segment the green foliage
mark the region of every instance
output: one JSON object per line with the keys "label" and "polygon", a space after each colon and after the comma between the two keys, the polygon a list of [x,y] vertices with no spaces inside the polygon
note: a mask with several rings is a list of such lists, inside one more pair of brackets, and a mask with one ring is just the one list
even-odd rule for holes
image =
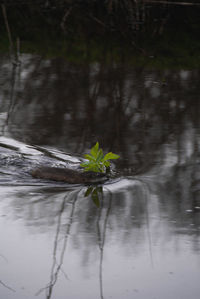
{"label": "green foliage", "polygon": [[104,156],[102,149],[99,149],[99,143],[97,142],[94,147],[91,148],[90,154],[86,154],[84,157],[88,160],[85,162],[81,163],[81,167],[84,167],[85,171],[102,172],[103,174],[106,170],[106,169],[110,167],[110,163],[109,160],[116,159],[120,158],[119,157],[119,155],[117,155],[111,152],[108,153]]}

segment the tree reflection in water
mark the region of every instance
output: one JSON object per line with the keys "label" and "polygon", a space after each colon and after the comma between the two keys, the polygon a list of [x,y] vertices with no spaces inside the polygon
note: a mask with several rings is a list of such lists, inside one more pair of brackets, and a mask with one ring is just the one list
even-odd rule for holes
{"label": "tree reflection in water", "polygon": [[[91,197],[85,197],[86,192],[86,188],[74,188],[64,191],[64,185],[60,190],[53,187],[35,189],[23,192],[22,189],[17,195],[16,191],[7,197],[14,196],[12,203],[13,214],[18,218],[23,220],[26,227],[31,231],[32,229],[40,231],[47,232],[56,226],[56,233],[54,239],[52,262],[49,283],[37,292],[37,296],[44,291],[46,291],[46,298],[51,298],[61,273],[68,279],[68,270],[73,270],[66,265],[66,260],[67,256],[71,256],[71,250],[76,252],[83,262],[82,267],[84,272],[93,262],[93,254],[96,262],[99,258],[99,276],[100,298],[104,298],[104,290],[103,285],[108,283],[102,278],[107,276],[107,265],[103,263],[105,244],[107,254],[112,246],[109,242],[114,242],[119,248],[128,253],[129,247],[135,258],[147,245],[152,266],[153,268],[153,254],[156,248],[151,245],[159,240],[163,247],[166,245],[169,237],[176,240],[176,249],[177,251],[181,233],[194,238],[192,244],[194,252],[199,252],[198,244],[199,236],[199,218],[196,213],[192,212],[189,216],[186,212],[190,203],[190,198],[183,197],[182,206],[179,202],[172,194],[174,194],[177,186],[172,184],[168,186],[168,181],[164,181],[160,172],[160,177],[152,175],[144,176],[139,176],[136,178],[122,179],[115,183],[105,185],[99,198],[99,208],[95,203]],[[69,235],[70,237],[70,252],[69,249]],[[160,231],[160,223],[163,223]],[[190,223],[194,224],[190,228]],[[178,188],[182,188],[181,184]]]}
{"label": "tree reflection in water", "polygon": [[[106,49],[100,62],[91,64],[85,63],[78,65],[61,59],[43,60],[39,57],[33,56],[22,56],[23,62],[20,70],[11,72],[5,60],[1,61],[1,67],[3,75],[0,79],[3,87],[0,92],[1,98],[0,104],[6,118],[1,129],[3,133],[31,144],[56,146],[57,148],[73,154],[81,154],[86,151],[98,140],[106,151],[114,150],[123,158],[116,163],[128,174],[145,172],[162,159],[160,151],[163,144],[173,141],[177,141],[178,150],[181,151],[183,136],[187,126],[191,126],[196,139],[199,125],[199,70],[151,70],[140,67],[131,67],[123,56],[117,65],[113,60],[106,65],[106,55],[113,55],[110,49]],[[11,75],[15,77],[9,84]],[[10,105],[7,99],[9,95]]]}
{"label": "tree reflection in water", "polygon": [[[46,296],[47,299],[50,299],[52,295],[53,289],[57,281],[60,270],[66,278],[67,280],[68,278],[62,267],[64,261],[64,257],[66,253],[67,244],[70,233],[71,227],[73,223],[73,219],[75,208],[76,202],[78,198],[78,194],[80,193],[81,189],[80,190],[76,190],[71,192],[64,196],[58,216],[56,234],[54,242],[53,259],[52,267],[51,270],[50,281],[46,287],[39,290],[36,294],[36,296],[40,294],[42,291],[46,290],[47,295]],[[65,220],[60,219],[67,215],[64,214],[69,211],[66,208],[66,202],[71,205],[71,210],[67,216],[68,222],[65,228],[64,237],[62,232],[62,236],[61,234],[61,226],[63,221],[65,222],[66,218]],[[62,242],[60,254],[58,248],[58,243],[60,243]]]}
{"label": "tree reflection in water", "polygon": [[103,214],[104,201],[103,192],[102,195],[102,199],[100,202],[99,211],[98,209],[97,227],[98,242],[100,253],[99,272],[100,293],[100,295],[101,299],[103,299],[104,298],[103,293],[103,253],[106,235],[106,230],[108,219],[110,213],[112,202],[112,194],[113,193],[109,192],[109,198],[107,198],[108,202],[108,205],[106,209]]}
{"label": "tree reflection in water", "polygon": [[[80,193],[86,190],[83,188],[77,190],[72,191],[64,195],[60,210],[58,213],[57,225],[56,234],[54,242],[53,261],[51,270],[50,281],[47,286],[39,290],[36,294],[37,297],[41,292],[46,291],[46,298],[50,299],[53,293],[53,289],[56,284],[60,270],[62,272],[66,279],[69,279],[62,267],[67,248],[67,244],[73,222],[76,204]],[[97,190],[96,194],[97,196],[97,201],[94,201],[91,193],[90,196],[94,203],[97,207],[98,211],[98,215],[96,221],[97,232],[98,244],[100,252],[99,273],[100,297],[103,299],[103,250],[105,241],[106,231],[106,227],[109,215],[111,208],[112,199],[112,195],[111,191],[108,201],[108,206],[104,212],[104,207],[103,188],[99,189],[101,187],[92,187],[93,191]],[[68,206],[71,205],[71,210],[69,213],[66,207],[66,202]],[[65,224],[65,230],[63,227],[62,223],[67,221],[65,220],[69,220],[67,224]],[[62,241],[61,250],[58,250],[58,246]],[[87,189],[85,193],[87,195]],[[60,230],[62,226],[62,231]],[[101,197],[100,199],[99,194]],[[100,194],[99,193],[101,189]]]}

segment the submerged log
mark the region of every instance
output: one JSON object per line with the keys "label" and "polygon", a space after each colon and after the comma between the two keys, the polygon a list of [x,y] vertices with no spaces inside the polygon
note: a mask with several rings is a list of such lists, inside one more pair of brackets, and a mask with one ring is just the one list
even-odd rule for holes
{"label": "submerged log", "polygon": [[56,181],[65,182],[72,184],[85,184],[100,183],[104,182],[109,178],[104,173],[88,171],[89,172],[82,172],[78,170],[74,170],[66,168],[50,167],[41,166],[31,171],[31,175],[36,178]]}

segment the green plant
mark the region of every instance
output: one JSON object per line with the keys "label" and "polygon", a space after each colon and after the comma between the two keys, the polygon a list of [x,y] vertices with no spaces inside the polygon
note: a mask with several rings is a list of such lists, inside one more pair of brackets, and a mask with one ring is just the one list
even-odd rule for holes
{"label": "green plant", "polygon": [[100,172],[104,173],[106,170],[106,169],[110,167],[110,161],[108,160],[117,159],[119,158],[119,155],[117,155],[111,152],[108,153],[104,156],[102,149],[99,149],[99,143],[97,142],[92,148],[90,151],[90,154],[86,154],[84,157],[88,160],[82,163],[81,162],[81,167],[82,167],[87,171]]}

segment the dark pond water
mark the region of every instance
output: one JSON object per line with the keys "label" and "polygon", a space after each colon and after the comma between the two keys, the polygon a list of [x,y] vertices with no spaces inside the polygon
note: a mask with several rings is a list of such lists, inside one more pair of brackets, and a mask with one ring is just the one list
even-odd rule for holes
{"label": "dark pond water", "polygon": [[[0,143],[0,230],[1,234],[0,255],[0,299],[54,298],[87,299],[101,298],[138,299],[197,299],[200,295],[200,154],[200,72],[196,70],[163,70],[136,68],[121,62],[107,65],[102,62],[98,63],[78,65],[61,59],[44,60],[38,56],[22,55],[20,67],[13,68],[6,57],[0,57],[0,128],[1,132]],[[66,184],[33,179],[29,171],[38,164],[75,167],[80,163],[81,157],[98,140],[105,151],[119,153],[121,157],[113,166],[115,177],[103,185],[97,202],[90,196],[85,196],[88,186]]]}

